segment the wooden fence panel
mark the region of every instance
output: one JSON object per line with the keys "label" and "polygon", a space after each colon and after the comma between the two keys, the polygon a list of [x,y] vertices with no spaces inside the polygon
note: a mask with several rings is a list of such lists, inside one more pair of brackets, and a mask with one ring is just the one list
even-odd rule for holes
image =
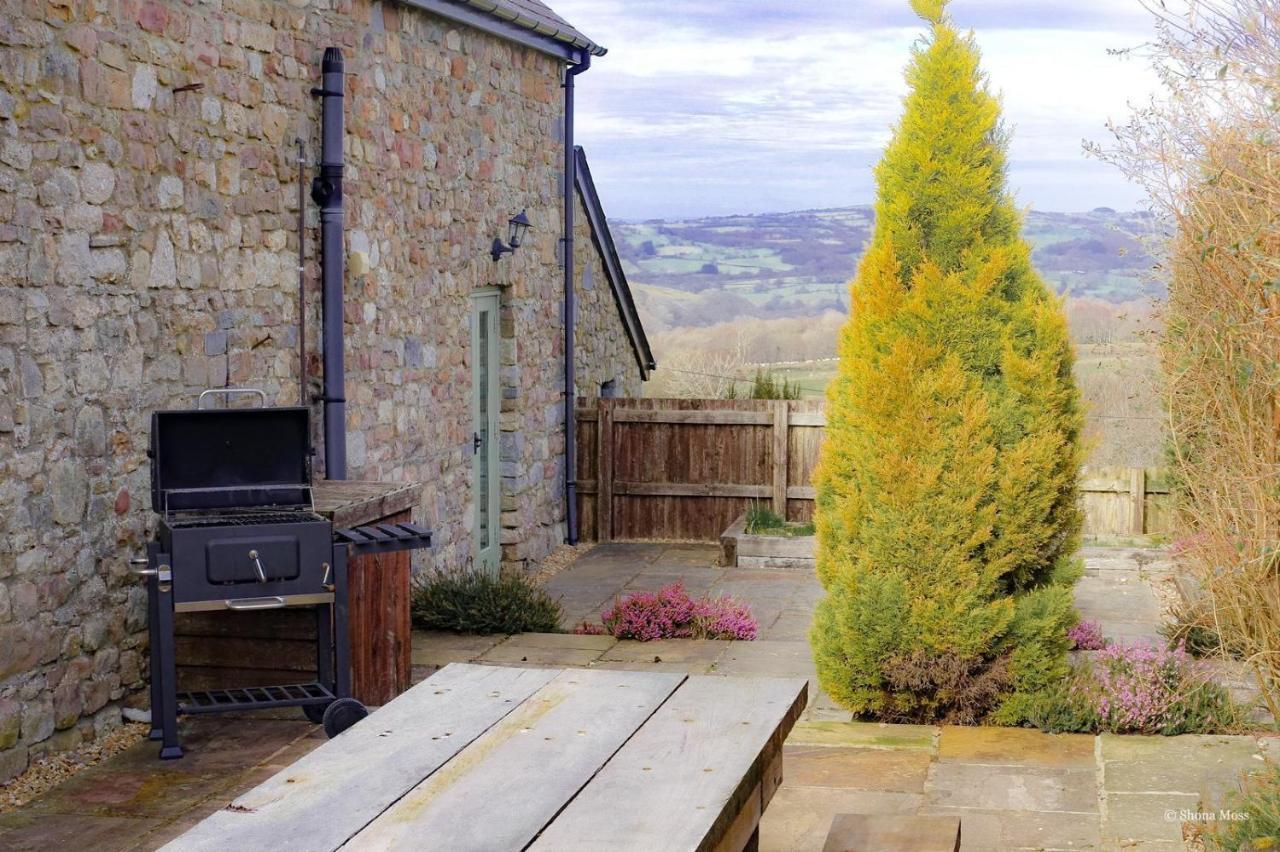
{"label": "wooden fence panel", "polygon": [[[789,520],[800,521],[812,518],[814,495],[812,476],[817,465],[826,421],[823,401],[647,399],[578,400],[578,500],[580,537],[585,540],[716,540],[726,527],[754,502],[784,511]],[[1087,468],[1082,472],[1081,493],[1085,535],[1096,537],[1127,537],[1169,533],[1173,526],[1171,497],[1162,470],[1126,468]]]}

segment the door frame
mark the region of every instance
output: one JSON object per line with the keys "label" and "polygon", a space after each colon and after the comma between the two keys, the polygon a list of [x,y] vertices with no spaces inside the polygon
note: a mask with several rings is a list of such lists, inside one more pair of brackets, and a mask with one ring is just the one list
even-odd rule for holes
{"label": "door frame", "polygon": [[[496,286],[475,291],[470,300],[471,353],[472,469],[472,493],[474,506],[473,553],[475,569],[496,576],[501,562],[501,482],[499,462],[500,413],[501,401],[500,374],[500,327],[501,292]],[[482,336],[482,318],[487,318]]]}

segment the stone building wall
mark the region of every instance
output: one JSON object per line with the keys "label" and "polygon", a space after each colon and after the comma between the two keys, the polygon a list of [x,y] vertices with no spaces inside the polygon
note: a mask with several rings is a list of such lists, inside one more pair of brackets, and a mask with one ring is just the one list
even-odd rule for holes
{"label": "stone building wall", "polygon": [[574,235],[575,245],[576,340],[575,353],[575,384],[578,397],[593,398],[600,396],[603,383],[613,381],[615,397],[639,397],[642,393],[643,381],[635,353],[621,318],[599,248],[593,238],[580,193],[575,193],[576,203]]}
{"label": "stone building wall", "polygon": [[[359,0],[232,0],[195,4],[173,0],[11,0],[0,6],[0,330],[0,781],[22,770],[29,760],[119,723],[121,703],[142,686],[146,665],[145,594],[126,566],[153,530],[145,450],[151,409],[192,406],[199,389],[227,384],[260,386],[275,404],[297,403],[296,138],[304,139],[308,164],[318,160],[319,105],[311,96],[325,47],[342,47],[347,67],[346,223],[352,262],[346,293],[346,348],[350,478],[425,482],[416,519],[434,528],[436,546],[423,567],[463,565],[471,554],[469,294],[480,286],[503,285],[503,468],[511,506],[506,559],[538,559],[563,536],[560,275],[556,254],[562,168],[560,66],[552,58],[403,6]],[[495,265],[486,250],[510,215],[526,207],[535,229],[524,247]],[[308,203],[309,357],[312,377],[319,373],[315,207]]]}

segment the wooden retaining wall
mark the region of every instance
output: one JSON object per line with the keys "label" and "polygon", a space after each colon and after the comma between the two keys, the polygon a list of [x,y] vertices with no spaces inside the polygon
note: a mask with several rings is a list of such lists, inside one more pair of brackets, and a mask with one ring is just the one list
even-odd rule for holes
{"label": "wooden retaining wall", "polygon": [[[826,422],[823,401],[656,399],[579,400],[577,411],[577,478],[580,538],[599,541],[672,539],[714,541],[753,502],[764,503],[790,520],[807,520],[812,514],[814,491],[811,482]],[[1126,537],[1169,533],[1172,524],[1170,496],[1161,471],[1123,468],[1086,468],[1082,478],[1082,500],[1087,537]]]}

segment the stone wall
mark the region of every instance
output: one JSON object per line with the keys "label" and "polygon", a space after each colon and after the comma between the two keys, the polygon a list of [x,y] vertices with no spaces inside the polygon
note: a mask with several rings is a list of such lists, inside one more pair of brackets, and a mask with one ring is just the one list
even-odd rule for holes
{"label": "stone wall", "polygon": [[576,339],[575,354],[575,383],[578,397],[592,398],[600,396],[603,383],[614,382],[614,396],[637,397],[642,394],[643,382],[635,353],[621,318],[598,245],[594,242],[580,193],[575,193],[576,205],[574,236],[575,246]]}
{"label": "stone wall", "polygon": [[[310,94],[325,46],[338,45],[346,55],[348,281],[345,303],[350,478],[425,482],[417,520],[434,527],[436,547],[421,567],[464,565],[471,553],[469,294],[480,286],[503,285],[503,466],[508,502],[505,558],[537,560],[562,539],[561,274],[556,255],[562,158],[559,64],[550,57],[401,6],[354,0],[228,0],[200,5],[172,0],[10,0],[0,8],[0,350],[0,781],[20,771],[31,757],[73,744],[120,721],[120,705],[142,686],[146,668],[145,595],[126,567],[153,529],[145,451],[151,409],[192,406],[199,389],[226,384],[260,386],[275,404],[297,403],[296,151],[293,139],[304,139],[309,164],[317,160],[319,107]],[[526,207],[535,229],[523,248],[495,265],[486,250],[510,215]],[[312,377],[319,373],[315,207],[308,203],[309,357]]]}

